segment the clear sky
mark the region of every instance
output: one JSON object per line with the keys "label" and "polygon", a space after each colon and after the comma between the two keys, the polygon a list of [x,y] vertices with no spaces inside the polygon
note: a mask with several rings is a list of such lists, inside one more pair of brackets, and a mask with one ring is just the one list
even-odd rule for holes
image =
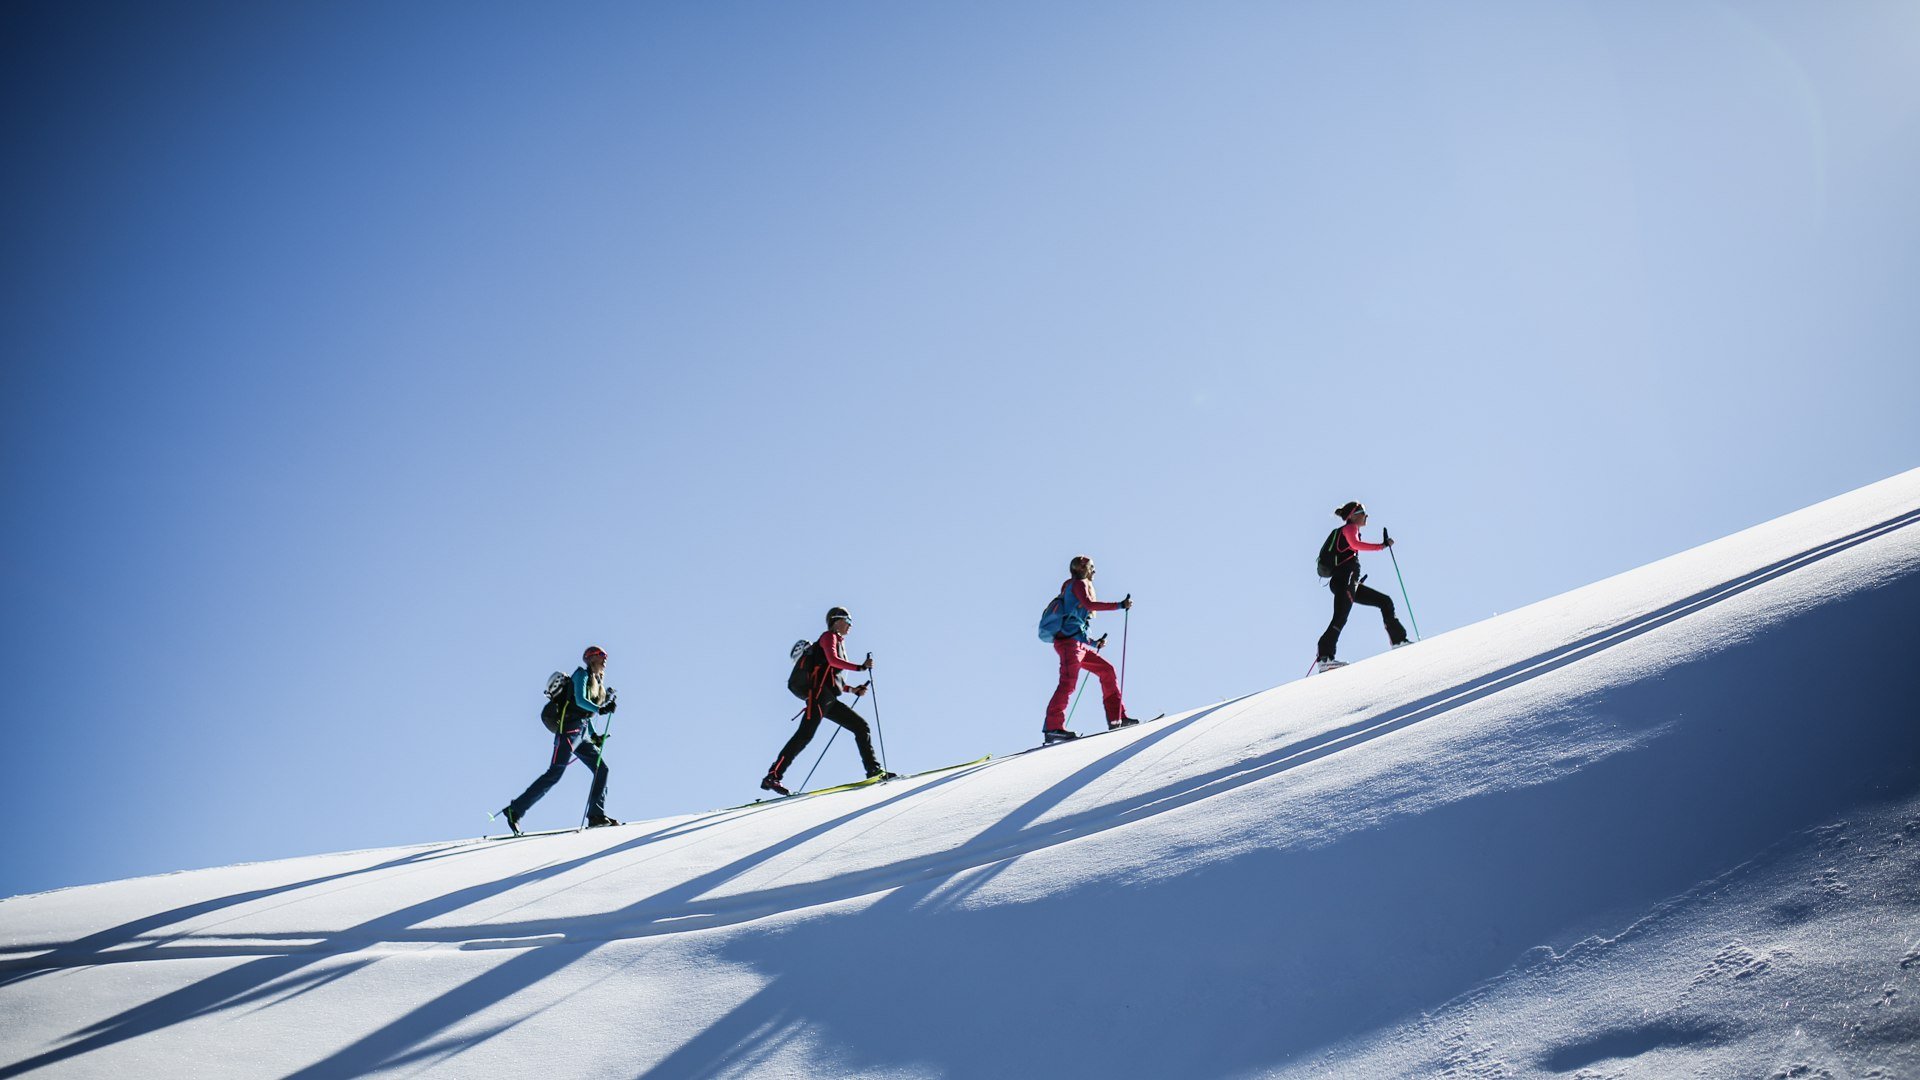
{"label": "clear sky", "polygon": [[[1587,583],[1920,464],[1920,7],[1907,3],[451,4],[10,5],[0,14],[3,588],[0,895],[208,864],[475,835],[545,764],[541,684],[598,642],[619,690],[609,811],[635,819],[745,802],[788,732],[787,649],[837,603],[856,614],[849,649],[874,652],[889,764],[908,772],[1032,745],[1055,670],[1032,627],[1076,551],[1096,556],[1103,597],[1135,594],[1126,694],[1136,716],[1198,706],[1301,676],[1331,605],[1309,562],[1339,503],[1358,497],[1395,536],[1414,615],[1427,636]],[[577,822],[587,777],[578,765],[527,824]],[[1377,617],[1357,610],[1342,642],[1348,659],[1385,648]],[[815,782],[853,779],[858,761],[840,739]],[[1396,587],[1390,561],[1369,557],[1370,584]]]}

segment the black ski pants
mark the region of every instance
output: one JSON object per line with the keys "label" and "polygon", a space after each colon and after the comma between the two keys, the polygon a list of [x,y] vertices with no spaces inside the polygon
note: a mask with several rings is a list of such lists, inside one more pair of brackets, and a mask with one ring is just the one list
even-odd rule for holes
{"label": "black ski pants", "polygon": [[548,768],[518,797],[508,805],[516,820],[520,818],[561,779],[572,759],[577,757],[594,772],[587,800],[587,814],[592,820],[605,816],[605,802],[610,770],[592,741],[583,738],[584,732],[580,726],[571,726],[556,734]]}
{"label": "black ski pants", "polygon": [[1328,627],[1319,640],[1317,660],[1334,659],[1339,636],[1355,603],[1381,609],[1384,624],[1392,644],[1397,645],[1407,640],[1407,631],[1395,616],[1393,602],[1389,596],[1360,583],[1360,576],[1356,570],[1337,574],[1329,581],[1334,600],[1333,615]]}
{"label": "black ski pants", "polygon": [[769,775],[777,782],[815,735],[823,717],[832,721],[853,734],[866,774],[871,775],[882,770],[875,754],[868,723],[829,690],[818,698],[809,700],[796,730],[782,749],[769,771]]}

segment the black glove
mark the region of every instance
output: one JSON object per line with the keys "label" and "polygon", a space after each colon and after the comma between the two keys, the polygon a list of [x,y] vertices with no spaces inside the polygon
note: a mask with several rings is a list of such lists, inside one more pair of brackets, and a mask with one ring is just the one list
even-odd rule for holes
{"label": "black glove", "polygon": [[617,704],[617,700],[609,700],[601,709],[601,715],[611,715],[615,712]]}
{"label": "black glove", "polygon": [[606,740],[610,737],[610,733],[604,732],[598,732],[589,734],[588,739],[597,749],[603,747]]}
{"label": "black glove", "polygon": [[1119,606],[1124,610],[1130,610],[1131,606],[1132,606],[1130,593],[1125,597],[1124,597]]}

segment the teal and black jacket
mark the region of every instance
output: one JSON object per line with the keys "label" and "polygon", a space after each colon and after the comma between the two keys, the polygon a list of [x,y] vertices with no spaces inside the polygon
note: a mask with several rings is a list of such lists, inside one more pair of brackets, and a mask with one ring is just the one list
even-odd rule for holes
{"label": "teal and black jacket", "polygon": [[566,701],[564,714],[561,719],[561,729],[573,727],[586,718],[601,714],[603,706],[595,703],[587,696],[587,688],[590,676],[586,667],[582,666],[576,668],[571,680],[572,690],[571,700]]}

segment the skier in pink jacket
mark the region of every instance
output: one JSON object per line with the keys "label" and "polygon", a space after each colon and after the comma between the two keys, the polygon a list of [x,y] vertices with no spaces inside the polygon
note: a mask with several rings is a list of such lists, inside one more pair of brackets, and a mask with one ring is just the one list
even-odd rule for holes
{"label": "skier in pink jacket", "polygon": [[1088,629],[1094,612],[1131,609],[1130,595],[1118,603],[1096,601],[1092,582],[1096,571],[1090,556],[1077,555],[1070,562],[1070,578],[1062,584],[1061,595],[1065,616],[1061,632],[1054,634],[1053,645],[1060,662],[1058,686],[1048,704],[1043,725],[1043,740],[1048,743],[1077,738],[1077,734],[1065,728],[1068,703],[1082,670],[1091,672],[1101,681],[1104,707],[1109,728],[1138,724],[1137,720],[1127,716],[1114,667],[1097,652],[1098,646],[1088,638]]}
{"label": "skier in pink jacket", "polygon": [[1382,544],[1363,541],[1358,533],[1368,520],[1365,506],[1353,500],[1333,512],[1346,523],[1327,539],[1333,569],[1328,583],[1335,599],[1332,620],[1318,642],[1317,665],[1322,672],[1345,665],[1334,657],[1339,637],[1354,603],[1380,608],[1391,646],[1397,648],[1408,643],[1407,631],[1396,618],[1392,598],[1362,584],[1358,556],[1359,551],[1382,551],[1394,544],[1390,537]]}

